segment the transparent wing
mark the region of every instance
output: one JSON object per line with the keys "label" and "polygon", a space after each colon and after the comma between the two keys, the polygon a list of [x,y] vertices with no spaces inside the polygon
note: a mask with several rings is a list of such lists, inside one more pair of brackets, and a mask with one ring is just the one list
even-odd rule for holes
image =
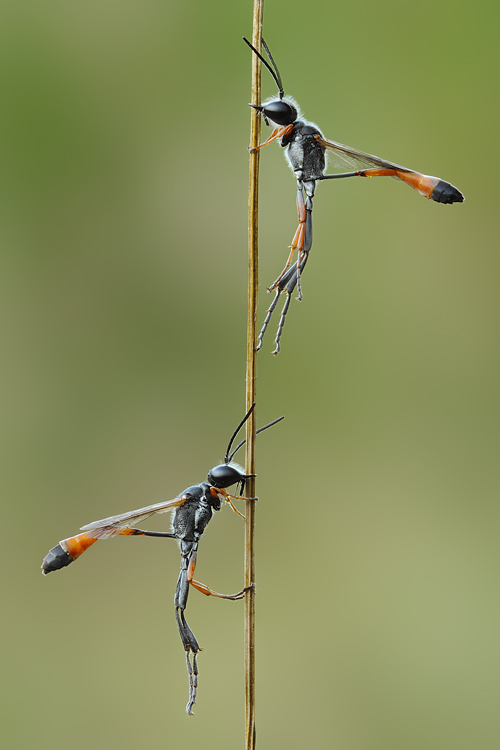
{"label": "transparent wing", "polygon": [[317,139],[320,144],[328,150],[329,154],[329,163],[335,166],[342,167],[346,166],[355,167],[378,167],[384,169],[394,169],[404,172],[413,172],[402,166],[382,159],[376,156],[354,149],[343,144],[326,139],[319,136]]}
{"label": "transparent wing", "polygon": [[347,170],[353,170],[357,168],[360,162],[355,159],[350,157],[346,154],[334,150],[325,145],[325,144],[330,142],[320,138],[319,141],[327,150],[327,164],[328,168]]}
{"label": "transparent wing", "polygon": [[135,510],[96,521],[81,527],[81,531],[91,532],[90,537],[97,539],[101,539],[118,534],[125,528],[127,528],[134,524],[142,522],[154,514],[167,512],[184,504],[187,500],[187,496],[183,494],[175,499],[154,504]]}

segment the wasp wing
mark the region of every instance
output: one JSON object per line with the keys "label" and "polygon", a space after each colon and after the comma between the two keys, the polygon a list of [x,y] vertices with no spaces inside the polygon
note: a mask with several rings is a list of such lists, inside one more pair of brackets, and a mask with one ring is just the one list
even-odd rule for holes
{"label": "wasp wing", "polygon": [[[136,510],[106,518],[89,524],[82,527],[83,533],[63,540],[49,551],[42,563],[42,570],[44,575],[67,566],[81,555],[98,540],[105,539],[117,535],[132,535],[141,534],[140,530],[131,528],[131,523],[138,523],[157,513],[166,512],[184,504],[190,496],[185,492],[173,500],[158,503]],[[169,534],[165,536],[175,536]]]}
{"label": "wasp wing", "polygon": [[341,162],[339,166],[343,166],[344,163],[352,167],[360,166],[369,167],[378,167],[384,169],[393,169],[405,172],[411,172],[413,171],[394,163],[382,159],[376,156],[347,146],[343,144],[326,139],[320,136],[317,137],[318,142],[332,154],[337,157],[336,161]]}
{"label": "wasp wing", "polygon": [[104,539],[114,535],[120,534],[123,530],[134,524],[142,522],[154,514],[167,512],[184,504],[188,497],[184,494],[174,499],[154,504],[135,510],[120,514],[96,521],[81,527],[81,531],[92,532],[88,535],[95,539]]}
{"label": "wasp wing", "polygon": [[463,202],[464,198],[461,192],[452,184],[437,177],[425,175],[380,158],[324,138],[320,135],[315,135],[318,142],[338,159],[350,163],[357,171],[341,174],[324,175],[322,179],[332,179],[339,177],[361,176],[366,177],[391,177],[402,181],[427,198],[440,203],[450,204],[457,202]]}

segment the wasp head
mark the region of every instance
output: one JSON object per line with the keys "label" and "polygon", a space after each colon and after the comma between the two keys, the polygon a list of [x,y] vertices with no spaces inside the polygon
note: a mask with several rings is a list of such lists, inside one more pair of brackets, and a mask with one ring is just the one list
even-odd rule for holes
{"label": "wasp head", "polygon": [[240,483],[243,487],[246,479],[253,475],[246,475],[241,467],[234,462],[219,465],[210,470],[208,474],[208,483],[214,487],[220,489],[225,489],[235,484]]}
{"label": "wasp head", "polygon": [[251,107],[261,112],[267,125],[271,121],[277,125],[282,126],[290,125],[296,121],[299,113],[297,104],[292,98],[287,96],[283,99],[277,99],[274,97],[264,102],[259,106],[250,104]]}

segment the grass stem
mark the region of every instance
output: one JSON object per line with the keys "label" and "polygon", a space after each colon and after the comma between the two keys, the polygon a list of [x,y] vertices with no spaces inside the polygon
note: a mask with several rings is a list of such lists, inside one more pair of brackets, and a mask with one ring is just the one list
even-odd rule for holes
{"label": "grass stem", "polygon": [[[258,198],[259,150],[250,154],[248,207],[248,300],[246,390],[246,409],[248,410],[256,400],[256,356],[258,277]],[[255,728],[255,589],[246,592],[244,617],[245,629],[245,750],[255,750],[256,733]],[[255,550],[254,546],[255,524],[255,479],[251,478],[246,485],[245,564],[245,586],[255,582]],[[246,453],[245,470],[247,474],[255,473],[256,408],[246,424]],[[261,48],[263,11],[263,0],[254,0],[252,43],[259,52]],[[261,105],[261,64],[256,55],[252,54],[252,84],[251,103]],[[261,117],[252,107],[251,117],[250,146],[254,148],[260,144]]]}

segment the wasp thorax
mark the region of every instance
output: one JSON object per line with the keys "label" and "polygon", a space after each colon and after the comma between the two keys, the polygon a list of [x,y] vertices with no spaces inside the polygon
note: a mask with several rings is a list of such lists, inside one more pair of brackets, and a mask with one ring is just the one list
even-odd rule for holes
{"label": "wasp thorax", "polygon": [[292,124],[297,118],[297,111],[294,106],[285,101],[279,100],[275,100],[263,105],[262,111],[264,116],[278,125],[284,126]]}
{"label": "wasp thorax", "polygon": [[243,477],[242,472],[234,466],[229,464],[222,464],[211,469],[208,474],[208,481],[213,487],[220,488],[227,488],[241,481]]}

